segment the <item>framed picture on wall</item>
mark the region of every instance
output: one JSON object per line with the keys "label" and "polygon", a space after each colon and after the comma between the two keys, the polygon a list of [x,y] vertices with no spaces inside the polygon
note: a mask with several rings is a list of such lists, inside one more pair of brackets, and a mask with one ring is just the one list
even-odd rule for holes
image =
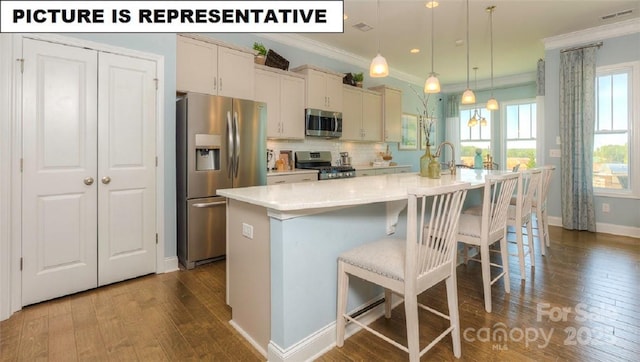
{"label": "framed picture on wall", "polygon": [[418,116],[414,114],[403,113],[401,121],[401,140],[398,145],[399,150],[417,150],[419,141],[418,134]]}
{"label": "framed picture on wall", "polygon": [[[429,118],[426,124],[429,130],[429,143],[432,148],[436,146],[437,124],[437,119],[433,118]],[[422,150],[426,149],[426,132],[419,128],[419,149]]]}

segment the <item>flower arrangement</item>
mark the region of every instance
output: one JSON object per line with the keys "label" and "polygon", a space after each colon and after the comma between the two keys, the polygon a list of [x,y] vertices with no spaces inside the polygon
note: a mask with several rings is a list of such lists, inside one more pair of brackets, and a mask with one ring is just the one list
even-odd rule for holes
{"label": "flower arrangement", "polygon": [[434,116],[435,111],[434,107],[429,108],[428,100],[431,94],[424,93],[420,94],[410,85],[411,90],[416,94],[421,103],[421,107],[416,108],[418,114],[419,120],[419,127],[422,131],[422,134],[426,143],[427,148],[431,146],[430,143],[430,137],[436,119]]}

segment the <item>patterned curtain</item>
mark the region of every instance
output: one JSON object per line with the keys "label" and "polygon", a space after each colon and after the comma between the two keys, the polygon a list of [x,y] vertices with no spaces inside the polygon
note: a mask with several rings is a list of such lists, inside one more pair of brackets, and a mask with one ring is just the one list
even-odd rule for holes
{"label": "patterned curtain", "polygon": [[561,198],[563,227],[572,230],[581,230],[596,231],[595,211],[594,207],[592,178],[593,172],[593,148],[595,120],[595,79],[596,47],[588,47],[561,53],[560,80],[560,133],[562,141],[561,156]]}

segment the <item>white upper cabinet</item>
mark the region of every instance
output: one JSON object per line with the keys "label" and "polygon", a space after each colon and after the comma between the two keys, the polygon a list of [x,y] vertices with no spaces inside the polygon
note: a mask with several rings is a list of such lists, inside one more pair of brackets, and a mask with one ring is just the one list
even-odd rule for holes
{"label": "white upper cabinet", "polygon": [[344,102],[343,115],[343,127],[342,140],[357,141],[365,141],[378,142],[382,141],[382,95],[376,92],[365,90],[344,84],[343,89],[343,98]]}
{"label": "white upper cabinet", "polygon": [[343,112],[343,118],[342,133],[341,140],[361,140],[362,122],[362,94],[360,90],[346,84],[343,88],[343,99],[344,103]]}
{"label": "white upper cabinet", "polygon": [[402,91],[398,89],[393,88],[383,85],[375,87],[369,89],[382,93],[382,116],[384,131],[384,142],[401,142],[401,128],[402,106]]}
{"label": "white upper cabinet", "polygon": [[267,138],[294,139],[304,139],[304,133],[305,81],[303,77],[295,74],[286,74],[284,71],[256,68],[255,73],[255,100],[267,103]]}
{"label": "white upper cabinet", "polygon": [[252,53],[234,49],[205,41],[183,36],[177,36],[177,43],[176,48],[177,52],[176,87],[178,91],[187,91],[246,99],[254,99],[254,62]]}
{"label": "white upper cabinet", "polygon": [[336,112],[343,112],[342,76],[340,74],[306,66],[297,67],[291,70],[306,75],[306,108],[310,108]]}

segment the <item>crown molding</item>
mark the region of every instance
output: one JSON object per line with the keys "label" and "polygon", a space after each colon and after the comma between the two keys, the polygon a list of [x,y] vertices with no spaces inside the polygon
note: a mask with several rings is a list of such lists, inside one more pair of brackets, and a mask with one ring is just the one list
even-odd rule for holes
{"label": "crown molding", "polygon": [[[362,57],[335,47],[330,46],[324,43],[309,39],[296,34],[266,33],[256,33],[255,36],[270,40],[302,50],[317,54],[352,65],[366,69],[370,66],[371,59],[367,59]],[[424,79],[417,77],[390,67],[390,76],[397,79],[413,84],[420,85],[424,83]]]}
{"label": "crown molding", "polygon": [[548,50],[577,45],[579,44],[607,39],[636,33],[640,33],[640,18],[634,18],[623,21],[582,30],[561,35],[542,39],[545,49]]}
{"label": "crown molding", "polygon": [[[516,85],[520,85],[530,83],[535,83],[537,76],[536,72],[528,72],[530,73],[525,73],[502,77],[498,78],[494,78],[494,89],[504,88]],[[466,88],[466,82],[442,86],[442,93],[452,93],[463,92]],[[490,79],[484,79],[477,82],[477,87],[471,88],[475,91],[491,90],[491,83]]]}

